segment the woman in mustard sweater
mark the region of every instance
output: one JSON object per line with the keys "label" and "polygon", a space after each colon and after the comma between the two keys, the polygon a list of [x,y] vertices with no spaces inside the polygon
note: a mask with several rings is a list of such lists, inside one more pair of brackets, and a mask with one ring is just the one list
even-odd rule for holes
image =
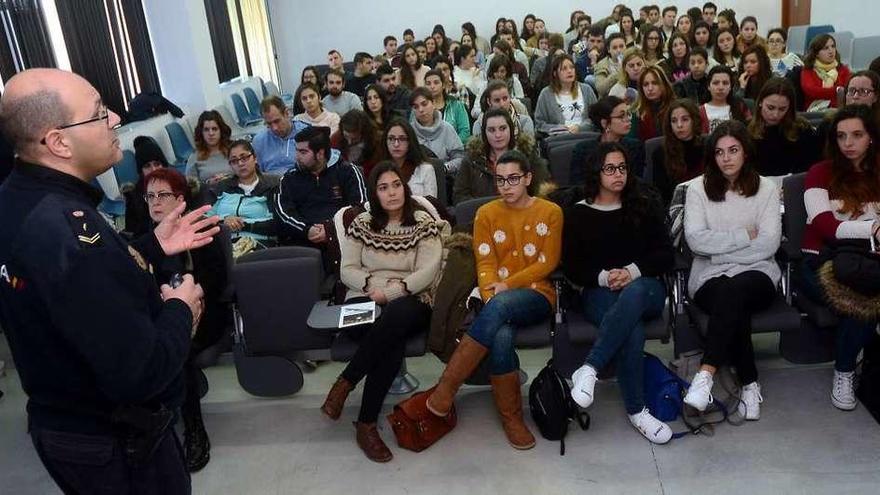
{"label": "woman in mustard sweater", "polygon": [[486,204],[478,210],[475,219],[473,239],[480,295],[485,305],[455,351],[433,393],[427,400],[427,408],[438,416],[446,416],[452,406],[455,392],[488,353],[493,394],[508,441],[516,449],[529,449],[535,445],[535,439],[523,421],[518,359],[514,347],[514,337],[518,327],[539,323],[552,314],[555,296],[549,276],[556,267],[561,255],[562,211],[556,204],[528,195],[528,187],[533,179],[531,165],[527,157],[512,149],[498,157],[495,168],[495,182],[501,197]]}

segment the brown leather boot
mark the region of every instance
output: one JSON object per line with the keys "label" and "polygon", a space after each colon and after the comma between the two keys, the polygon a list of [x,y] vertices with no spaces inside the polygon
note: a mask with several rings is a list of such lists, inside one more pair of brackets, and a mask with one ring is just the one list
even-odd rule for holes
{"label": "brown leather boot", "polygon": [[437,416],[445,418],[452,406],[454,396],[462,384],[473,372],[488,352],[487,348],[469,336],[465,334],[449,361],[433,393],[426,401],[427,409]]}
{"label": "brown leather boot", "polygon": [[338,420],[340,416],[346,400],[349,394],[353,390],[354,385],[340,375],[330,390],[321,408],[322,412],[333,420]]}
{"label": "brown leather boot", "polygon": [[526,450],[535,446],[535,438],[529,430],[523,420],[521,386],[518,370],[504,375],[492,375],[490,378],[495,401],[503,427],[509,442],[515,449]]}
{"label": "brown leather boot", "polygon": [[392,461],[393,455],[379,435],[377,428],[377,423],[368,423],[354,422],[356,429],[356,437],[358,445],[369,459],[375,462],[382,463]]}

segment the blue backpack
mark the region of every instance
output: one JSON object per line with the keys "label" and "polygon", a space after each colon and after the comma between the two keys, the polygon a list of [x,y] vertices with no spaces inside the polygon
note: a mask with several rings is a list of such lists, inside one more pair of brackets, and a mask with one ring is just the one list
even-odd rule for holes
{"label": "blue backpack", "polygon": [[682,379],[665,365],[659,358],[649,353],[645,353],[644,360],[644,394],[646,406],[654,417],[663,422],[672,422],[682,414],[683,398],[689,386],[688,382]]}

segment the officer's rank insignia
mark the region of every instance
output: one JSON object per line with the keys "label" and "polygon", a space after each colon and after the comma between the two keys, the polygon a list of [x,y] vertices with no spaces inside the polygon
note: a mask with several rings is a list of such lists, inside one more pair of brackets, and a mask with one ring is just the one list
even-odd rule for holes
{"label": "officer's rank insignia", "polygon": [[80,247],[87,248],[98,247],[103,245],[101,233],[90,228],[89,223],[89,216],[84,210],[73,210],[68,212],[67,218],[73,233],[78,241]]}
{"label": "officer's rank insignia", "polygon": [[150,273],[153,273],[153,269],[151,265],[147,263],[143,256],[135,249],[131,246],[127,246],[130,254],[136,263],[141,269]]}

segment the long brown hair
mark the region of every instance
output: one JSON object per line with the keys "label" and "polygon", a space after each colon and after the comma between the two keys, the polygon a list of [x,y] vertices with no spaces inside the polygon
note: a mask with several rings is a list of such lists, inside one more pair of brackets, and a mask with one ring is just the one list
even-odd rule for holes
{"label": "long brown hair", "polygon": [[210,154],[210,150],[208,144],[204,141],[203,128],[205,122],[212,121],[216,123],[220,130],[220,140],[218,144],[218,148],[224,157],[228,155],[230,148],[231,128],[225,122],[220,113],[215,110],[209,110],[201,113],[198,120],[194,134],[195,145],[197,152],[197,159],[204,160],[208,158]]}
{"label": "long brown hair", "polygon": [[[572,57],[566,54],[561,54],[554,57],[552,61],[550,77],[551,76],[550,86],[554,94],[559,94],[562,89],[561,82],[559,81],[558,72],[562,65],[566,60],[572,63],[572,67],[577,67]],[[572,84],[571,96],[576,100],[579,96],[579,83],[576,77]]]}
{"label": "long brown hair", "polygon": [[417,63],[420,67],[424,63],[414,46],[410,44],[405,44],[401,51],[401,62],[399,71],[400,81],[400,85],[411,90],[416,87],[414,70],[406,62],[406,55],[407,51],[411,50],[415,52],[417,57]]}
{"label": "long brown hair", "polygon": [[759,140],[764,138],[764,134],[767,126],[762,114],[761,107],[763,100],[769,96],[776,95],[785,97],[789,102],[788,110],[779,125],[783,135],[789,142],[796,142],[800,134],[810,124],[805,120],[796,116],[795,107],[796,100],[794,87],[788,79],[773,77],[762,88],[756,100],[756,110],[748,126],[749,133],[753,139]]}
{"label": "long brown hair", "polygon": [[[646,68],[639,79],[638,86],[638,90],[639,96],[636,108],[640,118],[644,119],[644,117],[650,115],[651,117],[664,119],[670,105],[675,97],[674,91],[664,71],[655,65]],[[657,115],[653,115],[653,111],[651,103],[646,98],[642,89],[645,79],[649,74],[654,76],[660,86],[664,87],[664,93],[661,99]]]}
{"label": "long brown hair", "polygon": [[704,138],[699,134],[702,127],[702,118],[698,107],[691,99],[683,98],[673,101],[663,121],[664,139],[663,145],[665,158],[664,165],[668,177],[677,183],[681,182],[685,179],[688,166],[685,160],[685,148],[683,142],[676,137],[672,129],[671,120],[673,111],[679,108],[684,109],[690,116],[692,123],[692,138],[696,146],[701,146]]}
{"label": "long brown hair", "polygon": [[757,99],[758,94],[760,93],[765,84],[773,75],[768,54],[764,47],[757,43],[750,46],[743,51],[739,63],[739,74],[744,73],[745,60],[748,55],[753,54],[757,57],[759,67],[757,75],[750,76],[743,97],[748,98]]}
{"label": "long brown hair", "polygon": [[[870,108],[864,105],[848,105],[839,110],[834,117],[830,132],[828,133],[827,150],[832,163],[831,179],[829,185],[829,197],[844,202],[838,213],[849,214],[856,217],[864,213],[863,208],[865,204],[880,200],[880,167],[878,167],[876,143],[878,132]],[[837,139],[837,129],[840,122],[850,119],[856,119],[860,120],[871,139],[871,143],[861,164],[862,171],[856,170],[852,162],[841,152]]]}
{"label": "long brown hair", "polygon": [[803,60],[805,69],[813,69],[819,53],[825,46],[828,40],[833,40],[835,44],[835,58],[838,63],[841,63],[840,53],[837,48],[836,39],[831,34],[826,33],[816,36],[810,43],[806,55]]}
{"label": "long brown hair", "polygon": [[[731,189],[745,197],[750,197],[756,194],[760,186],[760,176],[756,170],[755,163],[755,148],[754,143],[747,131],[745,124],[734,119],[720,123],[709,137],[706,146],[706,162],[704,172],[704,187],[709,200],[715,202],[721,202],[725,200],[726,192]],[[732,188],[718,166],[715,152],[718,141],[722,138],[728,136],[733,138],[740,142],[744,155],[744,163]]]}

